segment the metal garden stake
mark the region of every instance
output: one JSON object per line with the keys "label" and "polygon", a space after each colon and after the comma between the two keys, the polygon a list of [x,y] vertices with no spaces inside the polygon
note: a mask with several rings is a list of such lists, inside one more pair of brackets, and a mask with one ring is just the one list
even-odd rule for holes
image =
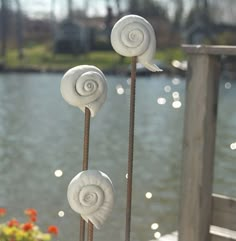
{"label": "metal garden stake", "polygon": [[141,17],[137,15],[127,15],[119,20],[114,26],[111,33],[111,43],[115,51],[121,55],[127,57],[131,57],[131,77],[130,110],[129,137],[128,165],[127,191],[126,214],[126,222],[125,241],[130,241],[131,218],[132,196],[132,187],[133,165],[134,139],[135,111],[135,99],[136,77],[136,62],[138,61],[148,69],[153,72],[163,71],[153,63],[153,59],[155,54],[156,46],[156,40],[154,31],[151,25],[148,21]]}
{"label": "metal garden stake", "polygon": [[61,93],[64,99],[71,105],[79,108],[85,113],[84,134],[83,162],[82,167],[82,172],[81,172],[73,178],[68,187],[67,195],[68,201],[72,209],[81,215],[80,224],[80,236],[79,241],[84,241],[85,237],[85,220],[88,224],[88,232],[87,237],[88,241],[93,241],[93,233],[94,225],[98,230],[112,210],[114,198],[112,182],[107,175],[100,171],[94,170],[88,170],[89,150],[90,124],[90,117],[94,117],[106,100],[107,90],[106,80],[104,75],[101,70],[94,66],[86,65],[81,65],[68,70],[63,77],[61,83]]}

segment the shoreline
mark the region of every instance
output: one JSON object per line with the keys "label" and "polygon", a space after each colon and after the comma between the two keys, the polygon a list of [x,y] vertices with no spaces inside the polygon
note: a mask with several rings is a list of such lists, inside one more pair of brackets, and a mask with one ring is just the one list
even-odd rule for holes
{"label": "shoreline", "polygon": [[[69,70],[67,69],[69,68],[58,68],[44,67],[38,68],[40,67],[18,67],[12,68],[1,66],[0,67],[0,74],[3,73],[64,73]],[[163,74],[172,75],[176,75],[185,76],[186,72],[186,71],[175,69],[167,68],[169,69],[163,69],[163,72],[150,72],[149,70],[143,69],[137,69],[137,73],[139,76],[158,75]],[[130,71],[128,65],[127,68],[118,67],[116,68],[105,69],[101,69],[105,75],[129,75]]]}

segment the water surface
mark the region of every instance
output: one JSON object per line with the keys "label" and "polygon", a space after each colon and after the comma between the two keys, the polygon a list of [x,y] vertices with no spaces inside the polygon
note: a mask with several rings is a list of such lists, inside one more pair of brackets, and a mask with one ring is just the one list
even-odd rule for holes
{"label": "water surface", "polygon": [[[73,241],[78,240],[79,232],[79,217],[70,208],[67,202],[66,194],[68,183],[81,169],[83,142],[83,134],[84,116],[81,111],[68,105],[62,98],[60,92],[60,84],[61,74],[0,74],[0,206],[7,208],[9,212],[7,218],[14,217],[24,220],[23,210],[27,208],[36,208],[39,213],[39,225],[45,229],[49,224],[58,225],[60,230],[58,241]],[[173,78],[162,75],[149,77],[138,77],[137,84],[135,140],[133,194],[132,231],[132,240],[139,241],[146,241],[176,229],[179,203],[179,194],[181,174],[183,126],[185,81],[180,78]],[[111,240],[115,241],[124,240],[126,176],[127,170],[129,91],[129,87],[126,76],[121,77],[108,76],[108,99],[103,107],[96,117],[91,120],[90,169],[98,169],[108,174],[112,180],[115,188],[115,202],[114,211],[101,230],[95,232],[94,237],[96,241]],[[236,196],[236,167],[235,163],[236,153],[232,144],[236,142],[236,118],[235,105],[236,81],[227,84],[228,80],[222,80],[220,85],[216,151],[216,159],[214,191],[225,195]],[[55,176],[56,170],[62,170],[56,173],[59,177]]]}

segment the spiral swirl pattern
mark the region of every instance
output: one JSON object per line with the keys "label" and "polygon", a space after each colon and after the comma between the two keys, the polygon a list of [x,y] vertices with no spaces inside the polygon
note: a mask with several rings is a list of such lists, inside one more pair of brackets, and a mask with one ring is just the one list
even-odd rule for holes
{"label": "spiral swirl pattern", "polygon": [[121,55],[129,57],[137,56],[139,62],[152,72],[160,71],[162,70],[153,63],[153,59],[155,54],[156,48],[156,40],[154,31],[150,23],[145,19],[137,15],[127,15],[119,20],[114,26],[111,33],[111,43],[115,51]]}
{"label": "spiral swirl pattern", "polygon": [[94,170],[89,170],[78,173],[78,175],[73,178],[68,187],[67,195],[69,204],[73,210],[81,215],[86,222],[91,221],[96,228],[99,229],[105,221],[112,210],[113,205],[114,201],[114,195],[113,186],[111,181],[107,175],[100,171]]}
{"label": "spiral swirl pattern", "polygon": [[67,71],[63,77],[61,81],[61,93],[63,97],[70,105],[78,107],[83,111],[85,111],[85,107],[89,108],[91,112],[91,117],[95,116],[105,101],[107,94],[107,89],[106,80],[104,75],[101,70],[94,66],[86,65],[82,65],[73,68]]}

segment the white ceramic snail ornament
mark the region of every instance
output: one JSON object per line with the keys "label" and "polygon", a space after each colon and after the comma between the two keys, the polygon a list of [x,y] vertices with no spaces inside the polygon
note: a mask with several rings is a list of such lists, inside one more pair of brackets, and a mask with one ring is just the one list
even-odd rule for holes
{"label": "white ceramic snail ornament", "polygon": [[107,96],[107,86],[105,77],[101,70],[94,66],[90,65],[83,65],[72,68],[66,72],[61,81],[61,93],[63,97],[70,105],[75,106],[79,108],[84,112],[86,106],[90,111],[93,118],[101,107],[105,101]]}
{"label": "white ceramic snail ornament", "polygon": [[111,212],[113,207],[114,199],[114,195],[113,186],[111,181],[107,175],[100,171],[94,170],[86,170],[88,171],[83,171],[73,178],[68,187],[67,195],[68,201],[71,207],[75,212],[79,213],[86,222],[90,221],[98,230],[105,221]]}
{"label": "white ceramic snail ornament", "polygon": [[130,57],[138,56],[138,61],[143,65],[149,70],[153,72],[162,71],[160,68],[153,63],[153,59],[155,54],[156,48],[156,41],[154,29],[148,21],[142,17],[137,15],[128,15],[121,18],[114,26],[111,33],[111,43],[113,47],[116,52],[123,56]]}

